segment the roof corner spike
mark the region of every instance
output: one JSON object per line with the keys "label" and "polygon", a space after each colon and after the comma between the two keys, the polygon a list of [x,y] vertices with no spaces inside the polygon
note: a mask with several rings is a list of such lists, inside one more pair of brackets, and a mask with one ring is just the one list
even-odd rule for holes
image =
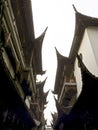
{"label": "roof corner spike", "polygon": [[45,33],[47,31],[48,27],[48,25],[45,30]]}
{"label": "roof corner spike", "polygon": [[40,35],[44,37],[48,28],[47,26],[46,28],[42,34],[43,35]]}
{"label": "roof corner spike", "polygon": [[75,12],[77,13],[77,10],[75,6],[73,5],[75,4],[72,5]]}
{"label": "roof corner spike", "polygon": [[47,26],[43,33],[44,34],[45,34],[48,28],[48,26]]}

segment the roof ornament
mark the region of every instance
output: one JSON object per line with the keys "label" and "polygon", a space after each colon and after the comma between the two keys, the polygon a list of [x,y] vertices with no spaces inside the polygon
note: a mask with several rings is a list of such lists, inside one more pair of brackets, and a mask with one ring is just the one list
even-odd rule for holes
{"label": "roof ornament", "polygon": [[78,12],[75,6],[73,5],[75,4],[72,4],[73,8],[76,13]]}
{"label": "roof ornament", "polygon": [[43,40],[45,36],[46,32],[48,28],[48,26],[47,26],[42,34],[37,38],[34,40],[41,39]]}

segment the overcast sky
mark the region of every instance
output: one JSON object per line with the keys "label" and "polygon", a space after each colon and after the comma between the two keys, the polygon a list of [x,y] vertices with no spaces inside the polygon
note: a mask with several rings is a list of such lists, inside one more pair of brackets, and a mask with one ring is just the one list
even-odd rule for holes
{"label": "overcast sky", "polygon": [[[48,78],[44,88],[44,91],[48,91],[49,89],[53,90],[54,88],[54,84],[56,72],[57,64],[55,51],[54,47],[56,46],[58,50],[62,55],[67,56],[68,56],[72,42],[74,34],[75,22],[75,12],[72,6],[73,3],[78,11],[81,13],[94,17],[98,17],[98,0],[32,0],[33,18],[34,21],[35,37],[37,37],[44,31],[47,26],[48,28],[43,44],[42,52],[43,66],[43,70],[47,70],[46,75],[48,75]],[[50,92],[48,96],[49,103],[46,110],[45,111],[45,118],[49,119],[48,120],[48,124],[51,119],[52,119],[50,111],[56,111],[55,104],[53,97],[50,90]]]}

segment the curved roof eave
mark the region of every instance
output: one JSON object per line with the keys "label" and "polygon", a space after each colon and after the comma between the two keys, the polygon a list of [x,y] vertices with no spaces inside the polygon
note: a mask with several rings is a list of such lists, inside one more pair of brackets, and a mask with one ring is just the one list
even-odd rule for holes
{"label": "curved roof eave", "polygon": [[44,72],[42,69],[42,52],[41,54],[42,48],[42,44],[47,30],[47,27],[44,31],[38,38],[34,39],[34,47],[33,45],[35,52],[35,59],[36,69],[36,73],[39,74],[43,74]]}
{"label": "curved roof eave", "polygon": [[72,46],[70,51],[69,58],[71,58],[73,62],[74,62],[76,55],[77,52],[80,46],[81,42],[85,29],[86,28],[90,26],[98,26],[98,18],[96,18],[82,14],[75,10],[75,12],[76,16],[75,14],[76,19],[75,30],[73,39]]}
{"label": "curved roof eave", "polygon": [[69,58],[65,56],[64,56],[58,51],[56,47],[55,47],[57,58],[57,60],[59,65],[62,61],[64,64],[69,62]]}
{"label": "curved roof eave", "polygon": [[60,54],[60,52],[56,49],[58,48],[55,48],[57,56],[57,60],[58,62],[56,75],[54,89],[54,93],[58,93],[58,90],[60,86],[60,82],[62,79],[61,80],[62,75],[65,70],[64,69],[64,65],[66,65],[66,66],[70,64],[71,63],[70,59]]}
{"label": "curved roof eave", "polygon": [[41,89],[42,90],[46,82],[47,78],[47,76],[43,81],[36,84],[37,88]]}

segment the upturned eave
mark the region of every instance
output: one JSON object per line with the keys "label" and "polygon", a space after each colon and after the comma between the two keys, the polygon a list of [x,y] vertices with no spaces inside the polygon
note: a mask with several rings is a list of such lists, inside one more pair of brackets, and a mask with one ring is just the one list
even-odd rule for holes
{"label": "upturned eave", "polygon": [[80,46],[83,36],[84,32],[87,27],[94,26],[98,27],[98,18],[96,18],[89,16],[83,14],[78,12],[79,11],[75,11],[76,22],[75,25],[75,30],[72,44],[69,56],[69,58],[71,58],[73,62],[74,62],[76,55],[77,52]]}

